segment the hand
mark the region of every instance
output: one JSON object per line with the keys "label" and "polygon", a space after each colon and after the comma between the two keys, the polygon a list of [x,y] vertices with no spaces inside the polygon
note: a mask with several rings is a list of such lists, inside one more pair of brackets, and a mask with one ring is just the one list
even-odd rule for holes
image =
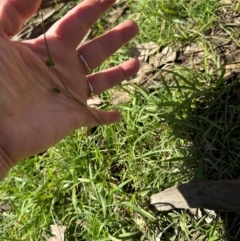
{"label": "hand", "polygon": [[[9,37],[14,35],[20,30],[24,23],[39,7],[41,0],[1,0],[0,5],[0,54],[1,58],[0,71],[1,76],[0,81],[0,178],[4,177],[9,169],[18,162],[25,158],[43,151],[55,144],[74,130],[83,126],[91,126],[116,122],[120,119],[120,114],[116,111],[103,112],[89,109],[86,104],[91,91],[87,82],[91,84],[96,95],[118,84],[138,71],[139,63],[135,58],[113,68],[86,76],[86,66],[77,53],[81,54],[92,69],[103,63],[105,59],[134,37],[138,32],[138,26],[132,21],[127,21],[101,36],[76,49],[81,40],[94,23],[115,1],[111,0],[85,0],[73,9],[51,27],[46,34],[47,43],[54,66],[47,66],[45,62],[49,59],[44,36],[22,42],[12,42]],[[56,68],[61,78],[56,74]]]}

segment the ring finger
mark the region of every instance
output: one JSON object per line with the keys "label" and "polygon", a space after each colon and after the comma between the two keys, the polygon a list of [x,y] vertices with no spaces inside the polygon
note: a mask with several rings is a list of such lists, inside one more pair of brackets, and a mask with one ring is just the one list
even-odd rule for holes
{"label": "ring finger", "polygon": [[[87,76],[87,79],[92,87],[94,95],[95,94],[99,94],[106,90],[110,89],[124,80],[130,77],[136,73],[139,69],[140,65],[138,60],[136,59],[131,59],[119,65],[104,71],[94,74]],[[90,87],[89,90],[88,97],[89,95],[90,97],[91,93]]]}

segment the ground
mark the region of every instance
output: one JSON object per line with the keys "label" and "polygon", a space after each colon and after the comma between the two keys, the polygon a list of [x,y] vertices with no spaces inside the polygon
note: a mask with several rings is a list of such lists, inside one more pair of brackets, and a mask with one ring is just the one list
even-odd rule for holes
{"label": "ground", "polygon": [[[240,240],[240,217],[237,213],[218,212],[202,209],[193,214],[185,210],[174,210],[164,213],[158,212],[150,203],[150,196],[167,188],[193,180],[219,180],[240,178],[240,133],[239,129],[240,107],[239,71],[240,51],[239,45],[240,27],[240,3],[236,1],[203,0],[155,1],[120,0],[103,18],[94,25],[82,43],[101,34],[106,30],[128,18],[134,19],[140,25],[140,33],[135,39],[103,64],[99,70],[118,64],[132,56],[140,59],[142,67],[138,74],[127,80],[113,91],[107,92],[96,98],[91,105],[103,109],[118,108],[122,113],[122,121],[115,125],[87,130],[78,130],[60,143],[43,154],[32,157],[15,167],[0,187],[1,200],[0,217],[2,224],[0,231],[0,240],[44,240],[51,236],[50,225],[54,224],[65,229],[65,240],[154,240],[158,241],[187,240]],[[42,5],[43,20],[46,29],[69,9],[76,5],[76,1],[46,1]],[[43,32],[42,19],[40,12],[24,25],[24,30],[12,39],[18,40],[36,37]]]}

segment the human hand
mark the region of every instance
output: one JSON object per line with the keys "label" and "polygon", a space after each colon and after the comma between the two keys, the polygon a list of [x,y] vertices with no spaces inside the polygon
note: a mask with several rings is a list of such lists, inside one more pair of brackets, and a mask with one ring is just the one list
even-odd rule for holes
{"label": "human hand", "polygon": [[[44,151],[55,144],[74,130],[83,126],[91,126],[116,122],[121,118],[118,111],[106,111],[92,110],[86,106],[87,100],[91,93],[87,80],[92,86],[96,95],[118,84],[138,71],[139,63],[136,59],[132,59],[120,65],[107,70],[86,76],[86,66],[77,53],[81,54],[92,69],[103,63],[105,59],[134,37],[138,32],[138,26],[132,21],[128,21],[116,27],[107,33],[76,49],[81,40],[94,23],[115,1],[111,0],[85,0],[73,9],[47,31],[46,38],[51,57],[54,63],[54,67],[46,65],[46,61],[49,60],[44,35],[34,39],[22,42],[14,42],[9,39],[20,30],[24,23],[39,7],[41,0],[1,0],[0,5],[0,54],[1,58],[0,71],[1,75],[0,84],[0,180],[4,177],[11,167],[24,158]],[[56,68],[61,78],[56,74]]]}

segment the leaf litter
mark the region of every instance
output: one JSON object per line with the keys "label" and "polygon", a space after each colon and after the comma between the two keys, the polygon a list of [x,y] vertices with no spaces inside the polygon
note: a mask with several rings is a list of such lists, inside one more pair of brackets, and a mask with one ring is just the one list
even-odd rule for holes
{"label": "leaf litter", "polygon": [[54,225],[50,225],[50,226],[52,237],[48,237],[47,234],[43,233],[43,237],[47,240],[45,241],[64,241],[64,234],[66,230],[67,227],[65,226],[59,226],[56,224],[52,224]]}

